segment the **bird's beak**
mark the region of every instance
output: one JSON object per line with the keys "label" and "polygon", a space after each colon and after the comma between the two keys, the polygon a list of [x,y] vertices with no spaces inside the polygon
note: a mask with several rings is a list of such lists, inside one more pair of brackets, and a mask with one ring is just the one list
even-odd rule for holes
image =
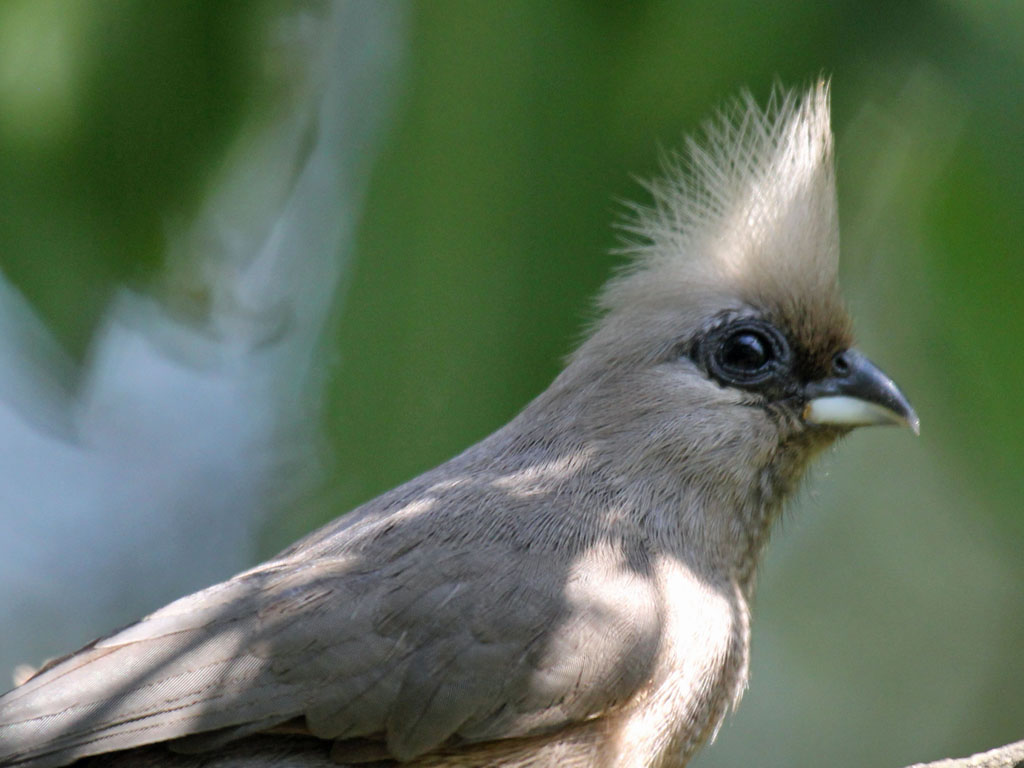
{"label": "bird's beak", "polygon": [[906,397],[889,377],[857,351],[850,349],[836,357],[831,375],[818,381],[809,383],[805,389],[807,401],[802,413],[803,419],[813,424],[849,427],[872,425],[893,424],[909,427],[915,434],[919,434],[919,419]]}

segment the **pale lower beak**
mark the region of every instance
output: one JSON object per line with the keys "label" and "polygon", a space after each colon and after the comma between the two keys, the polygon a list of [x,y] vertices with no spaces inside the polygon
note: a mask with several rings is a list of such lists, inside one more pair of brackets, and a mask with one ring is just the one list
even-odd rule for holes
{"label": "pale lower beak", "polygon": [[809,383],[805,388],[806,403],[802,413],[803,420],[814,424],[846,427],[891,424],[909,427],[915,434],[919,434],[919,419],[909,402],[893,381],[865,357],[855,350],[847,350],[834,358],[832,375],[819,381]]}

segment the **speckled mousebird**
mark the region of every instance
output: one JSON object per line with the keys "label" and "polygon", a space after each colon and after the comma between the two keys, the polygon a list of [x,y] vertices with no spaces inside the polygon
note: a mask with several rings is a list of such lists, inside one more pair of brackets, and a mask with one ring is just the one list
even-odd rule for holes
{"label": "speckled mousebird", "polygon": [[594,326],[556,380],[507,425],[461,454],[316,531],[266,563],[185,598],[56,662],[0,699],[0,766],[40,768],[68,765],[199,767],[352,765],[657,768],[683,767],[737,704],[747,683],[753,577],[773,523],[813,456],[855,426],[894,423],[917,429],[917,416],[895,384],[852,346],[850,324],[837,288],[838,230],[827,83],[800,94],[777,89],[765,110],[744,95],[722,111],[649,188],[654,202],[630,219],[631,261],[603,290]]}

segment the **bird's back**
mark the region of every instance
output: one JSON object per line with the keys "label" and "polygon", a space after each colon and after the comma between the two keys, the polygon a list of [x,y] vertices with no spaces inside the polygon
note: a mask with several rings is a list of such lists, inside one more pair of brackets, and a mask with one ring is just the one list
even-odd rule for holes
{"label": "bird's back", "polygon": [[[568,454],[530,451],[504,467],[490,460],[486,471],[458,465],[476,460],[474,451],[376,500],[345,522],[286,551],[280,558],[181,600],[49,667],[0,699],[0,765],[45,768],[86,756],[190,737],[181,745],[202,750],[299,720],[304,731],[325,741],[371,739],[386,747],[383,754],[409,759],[461,743],[461,760],[473,759],[464,745],[506,740],[503,749],[562,730],[560,751],[593,749],[599,733],[582,726],[626,712],[635,695],[673,672],[658,655],[681,642],[664,636],[673,605],[686,593],[708,592],[695,576],[682,592],[665,581],[663,565],[631,529],[622,535],[617,497]],[[593,495],[564,493],[573,483],[589,483]],[[687,669],[703,666],[692,657],[697,638],[685,638],[691,653]],[[534,534],[526,546],[520,538],[524,521]],[[474,479],[466,484],[451,480],[465,472]],[[581,726],[575,748],[567,732]],[[491,455],[494,445],[475,450]]]}

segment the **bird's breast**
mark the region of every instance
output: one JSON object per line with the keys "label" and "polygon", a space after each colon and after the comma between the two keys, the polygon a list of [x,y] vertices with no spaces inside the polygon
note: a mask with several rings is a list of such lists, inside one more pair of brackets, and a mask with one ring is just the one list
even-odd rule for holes
{"label": "bird's breast", "polygon": [[653,768],[681,768],[703,743],[713,736],[729,708],[737,704],[747,682],[750,621],[748,603],[739,585],[730,579],[712,580],[700,576],[678,559],[666,555],[656,563],[656,577],[661,605],[661,633],[655,673],[649,685],[623,713],[608,746],[616,756],[608,765]]}

